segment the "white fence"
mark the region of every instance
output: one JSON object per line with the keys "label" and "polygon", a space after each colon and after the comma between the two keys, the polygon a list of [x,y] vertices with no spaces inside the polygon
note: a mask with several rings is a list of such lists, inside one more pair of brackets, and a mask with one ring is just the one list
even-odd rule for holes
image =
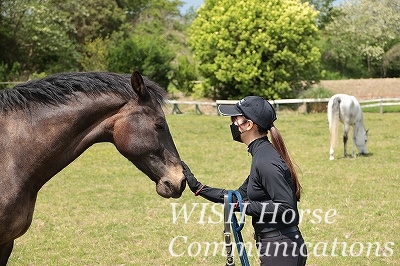
{"label": "white fence", "polygon": [[[185,101],[170,100],[166,103],[173,105],[172,114],[180,114],[184,113],[180,110],[179,105],[194,105],[196,114],[203,114],[199,106],[211,106],[216,107],[219,105],[232,105],[236,104],[239,100],[218,100],[214,102]],[[376,107],[380,107],[380,113],[384,113],[384,106],[400,106],[400,98],[378,98],[380,99],[359,100],[360,104],[362,108]],[[305,99],[290,99],[268,100],[276,109],[278,112],[282,105],[291,104],[302,104],[306,105],[312,103],[327,103],[329,100],[329,98],[309,98]]]}
{"label": "white fence", "polygon": [[217,103],[215,102],[206,102],[188,101],[183,101],[171,100],[166,103],[169,104],[173,105],[172,112],[172,114],[180,114],[184,113],[180,110],[179,105],[194,105],[196,114],[202,114],[202,112],[199,107],[199,106],[203,105],[204,106],[210,106],[217,107]]}
{"label": "white fence", "polygon": [[382,114],[384,111],[384,106],[399,106],[400,104],[400,98],[381,98],[383,99],[378,99],[364,100],[360,101],[360,104],[362,108],[379,107],[380,107],[380,113]]}

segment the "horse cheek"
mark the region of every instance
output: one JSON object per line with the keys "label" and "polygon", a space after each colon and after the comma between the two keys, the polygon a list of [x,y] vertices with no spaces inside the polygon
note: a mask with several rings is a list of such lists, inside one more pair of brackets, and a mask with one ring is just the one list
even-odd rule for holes
{"label": "horse cheek", "polygon": [[114,129],[113,136],[114,144],[119,152],[123,155],[129,159],[131,158],[129,157],[137,157],[140,155],[138,154],[137,153],[137,149],[134,148],[135,144],[133,140],[132,133],[124,123],[117,123],[114,125]]}
{"label": "horse cheek", "polygon": [[114,143],[118,151],[123,155],[132,161],[132,159],[138,160],[144,155],[150,153],[152,148],[150,144],[155,142],[151,140],[152,135],[149,131],[148,134],[142,133],[146,131],[138,130],[135,133],[134,127],[131,127],[126,125],[115,125],[114,130]]}

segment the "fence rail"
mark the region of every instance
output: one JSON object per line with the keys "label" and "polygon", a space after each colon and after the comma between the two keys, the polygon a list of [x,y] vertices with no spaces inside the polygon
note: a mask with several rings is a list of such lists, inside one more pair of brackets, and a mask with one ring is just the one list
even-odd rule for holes
{"label": "fence rail", "polygon": [[[202,114],[202,111],[200,110],[200,106],[211,106],[216,107],[219,105],[232,105],[236,104],[239,100],[217,100],[214,102],[185,101],[184,101],[173,100],[166,102],[173,105],[172,114],[180,114],[184,113],[180,110],[179,105],[194,105],[196,114]],[[379,99],[358,100],[362,108],[376,107],[380,107],[380,113],[383,113],[385,106],[400,106],[400,98],[377,98]],[[270,103],[275,106],[278,112],[281,105],[290,104],[302,104],[306,105],[312,103],[328,103],[329,98],[307,98],[305,99],[287,99],[269,100]]]}
{"label": "fence rail", "polygon": [[196,114],[202,114],[202,112],[199,107],[200,105],[204,105],[217,107],[217,103],[215,102],[207,102],[189,101],[183,101],[171,100],[167,102],[167,104],[171,104],[173,105],[172,114],[182,114],[183,112],[179,109],[179,105],[181,104],[186,105],[194,105]]}
{"label": "fence rail", "polygon": [[400,98],[384,98],[380,99],[375,99],[359,101],[362,108],[380,107],[380,113],[382,114],[384,111],[384,106],[400,106]]}
{"label": "fence rail", "polygon": [[0,82],[0,84],[20,84],[25,82]]}

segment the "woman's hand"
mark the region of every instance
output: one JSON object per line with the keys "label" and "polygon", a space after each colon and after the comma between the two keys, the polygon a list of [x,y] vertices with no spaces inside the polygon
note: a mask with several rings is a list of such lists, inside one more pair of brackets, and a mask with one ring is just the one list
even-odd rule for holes
{"label": "woman's hand", "polygon": [[183,168],[183,173],[186,179],[188,185],[191,191],[197,195],[204,186],[197,180],[193,174],[188,166],[182,161],[181,163]]}

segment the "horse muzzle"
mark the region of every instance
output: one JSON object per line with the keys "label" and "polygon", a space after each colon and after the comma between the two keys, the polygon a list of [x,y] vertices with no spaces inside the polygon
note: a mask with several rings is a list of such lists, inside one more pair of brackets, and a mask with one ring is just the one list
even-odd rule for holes
{"label": "horse muzzle", "polygon": [[183,177],[177,180],[174,180],[170,178],[162,178],[157,182],[156,186],[156,190],[159,195],[165,198],[180,198],[185,188],[186,184],[184,177],[182,176]]}

